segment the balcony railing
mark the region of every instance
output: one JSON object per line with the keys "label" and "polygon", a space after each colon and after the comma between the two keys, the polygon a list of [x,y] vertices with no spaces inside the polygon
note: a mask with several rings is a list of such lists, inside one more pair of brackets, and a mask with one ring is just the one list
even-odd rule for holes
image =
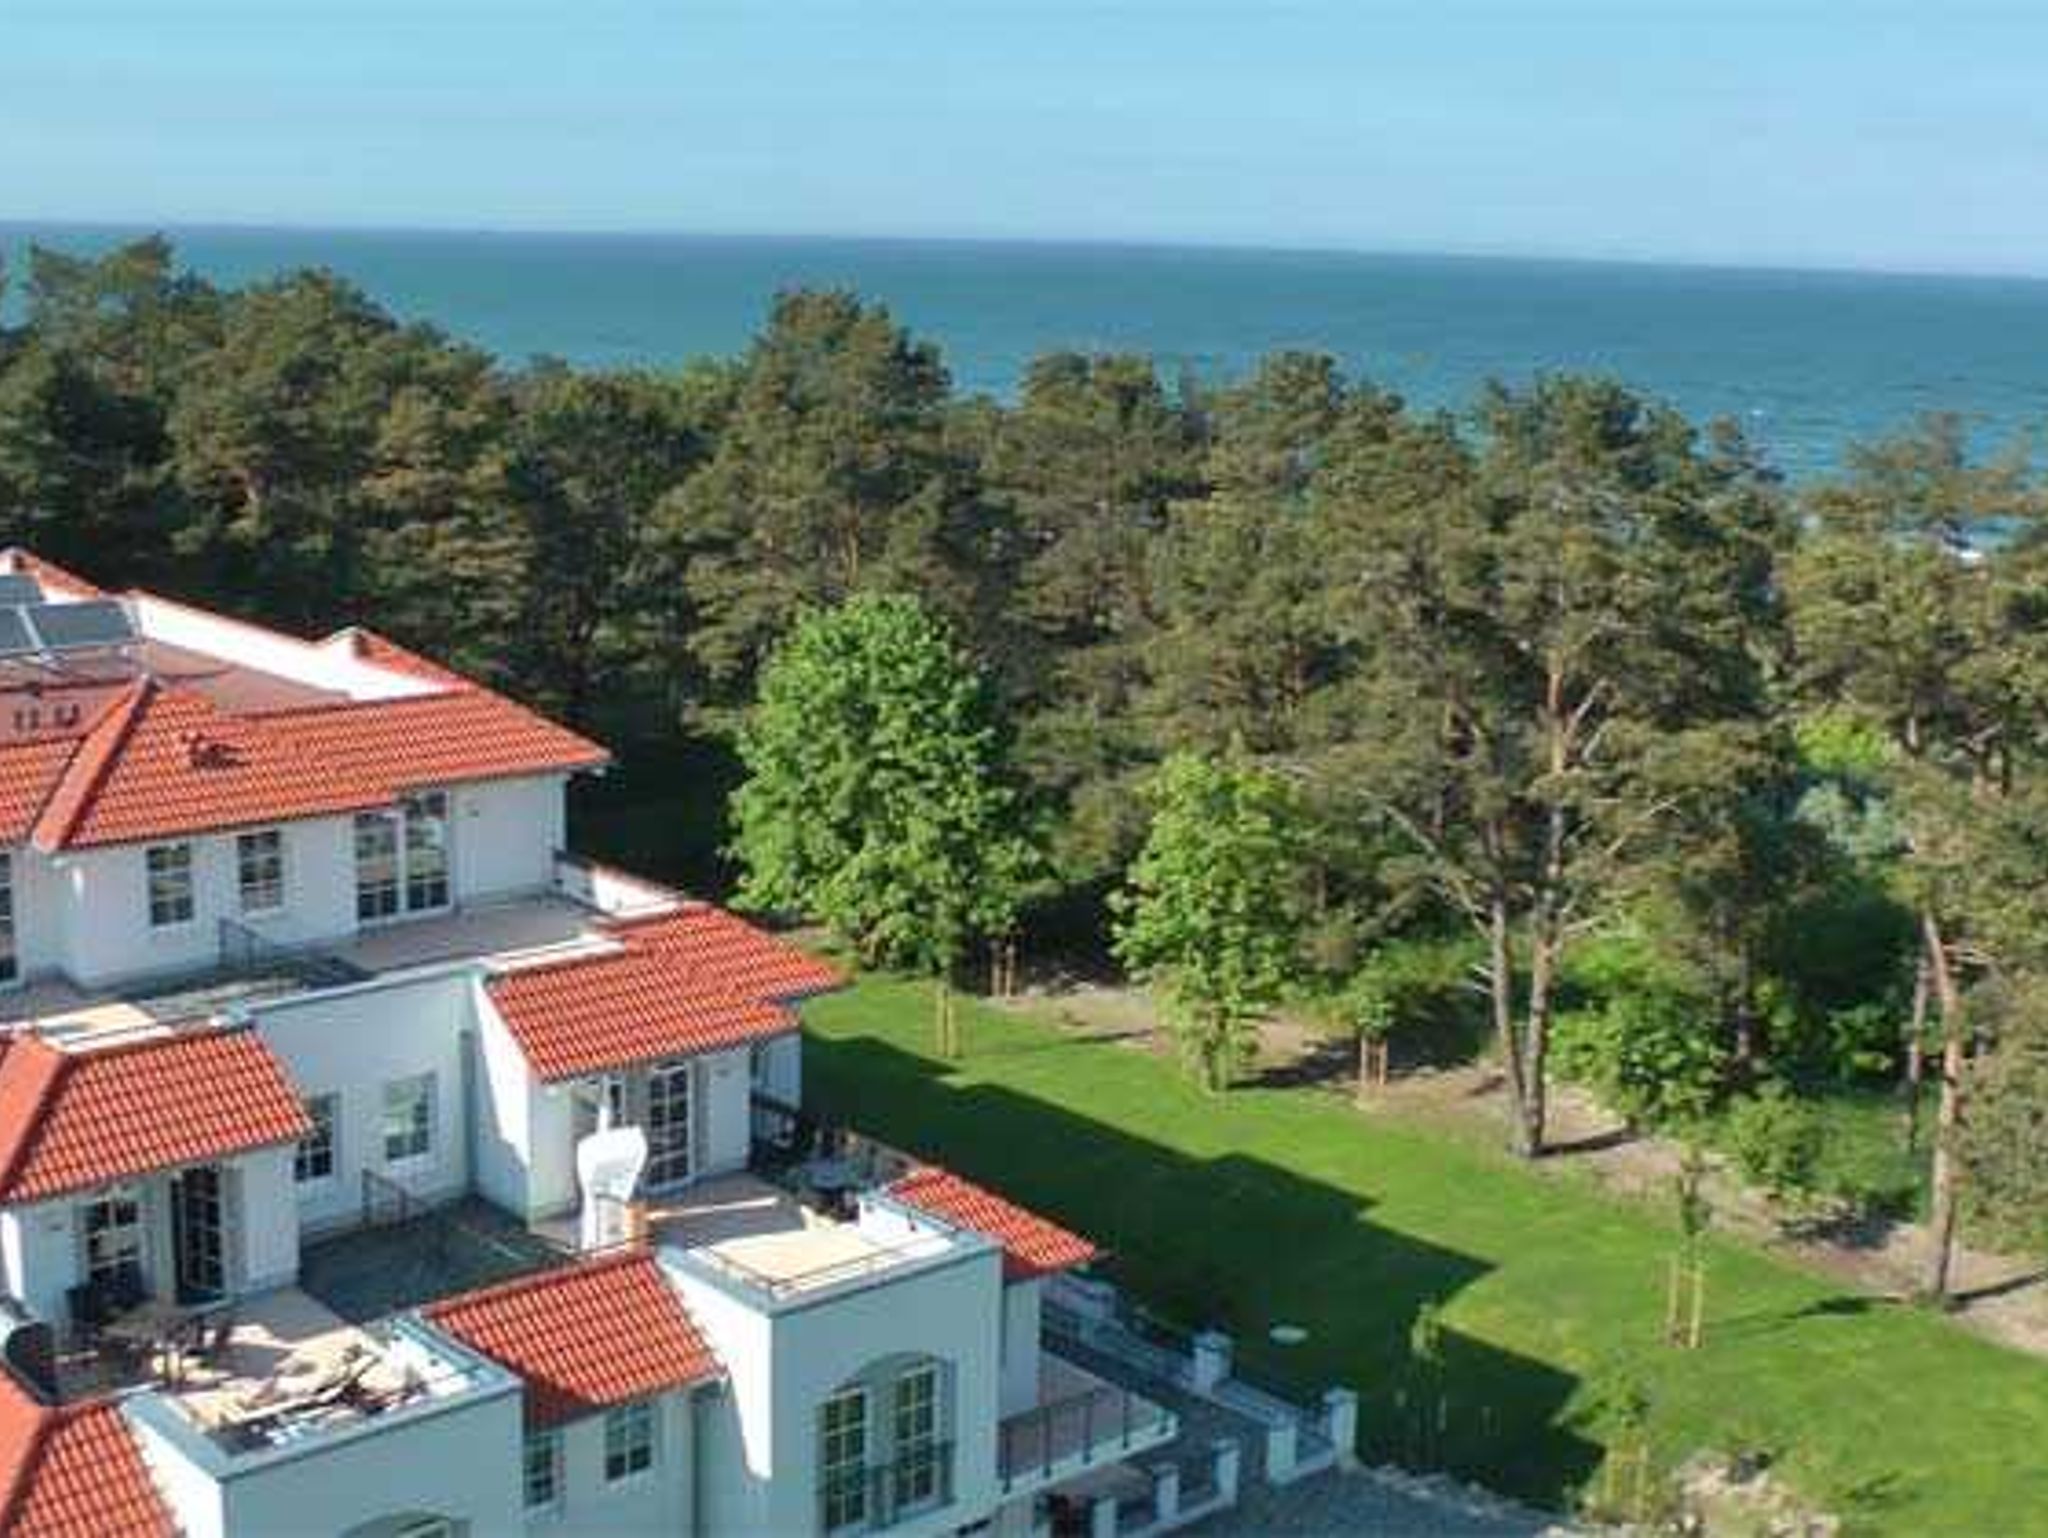
{"label": "balcony railing", "polygon": [[890,1462],[830,1473],[819,1484],[820,1530],[829,1535],[885,1530],[917,1516],[952,1504],[954,1450],[951,1444],[936,1443],[900,1454]]}
{"label": "balcony railing", "polygon": [[999,1429],[999,1476],[1006,1495],[1024,1486],[1036,1487],[1098,1462],[1114,1462],[1133,1451],[1171,1438],[1178,1428],[1172,1413],[1150,1400],[1115,1385],[1103,1384],[1004,1418]]}

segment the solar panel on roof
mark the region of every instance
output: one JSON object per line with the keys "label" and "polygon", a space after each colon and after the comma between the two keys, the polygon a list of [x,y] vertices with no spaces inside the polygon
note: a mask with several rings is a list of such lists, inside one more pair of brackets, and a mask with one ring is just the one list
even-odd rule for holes
{"label": "solar panel on roof", "polygon": [[98,599],[71,603],[48,603],[32,605],[20,611],[45,649],[53,651],[122,645],[134,641],[138,635],[128,613],[117,600]]}
{"label": "solar panel on roof", "polygon": [[18,605],[40,603],[44,595],[35,577],[20,573],[0,573],[0,605]]}
{"label": "solar panel on roof", "polygon": [[38,644],[18,607],[0,607],[0,658],[38,650]]}

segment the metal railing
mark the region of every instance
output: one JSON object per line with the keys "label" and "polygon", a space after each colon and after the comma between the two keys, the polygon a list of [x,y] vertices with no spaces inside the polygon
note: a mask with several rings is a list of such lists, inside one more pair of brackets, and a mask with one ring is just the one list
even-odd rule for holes
{"label": "metal railing", "polygon": [[365,1167],[360,1171],[361,1187],[360,1213],[361,1227],[368,1228],[394,1226],[408,1222],[425,1210],[424,1205],[408,1188]]}
{"label": "metal railing", "polygon": [[828,1534],[881,1530],[952,1504],[954,1449],[951,1443],[935,1443],[902,1453],[889,1462],[827,1474],[819,1483],[820,1530]]}
{"label": "metal railing", "polygon": [[1127,1453],[1139,1439],[1168,1424],[1170,1417],[1161,1406],[1116,1385],[1103,1384],[1003,1419],[999,1427],[998,1472],[1005,1491],[1026,1478],[1048,1479],[1055,1468],[1082,1467]]}
{"label": "metal railing", "polygon": [[364,979],[366,972],[331,949],[316,943],[284,944],[235,919],[224,917],[217,920],[217,965],[236,976],[284,970],[302,979],[309,986],[337,986]]}

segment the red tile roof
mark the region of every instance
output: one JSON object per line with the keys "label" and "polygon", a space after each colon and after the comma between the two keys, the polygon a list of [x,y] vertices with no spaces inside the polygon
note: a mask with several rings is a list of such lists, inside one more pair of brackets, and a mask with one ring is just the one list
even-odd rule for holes
{"label": "red tile roof", "polygon": [[65,1051],[32,1034],[14,1038],[0,1062],[0,1204],[31,1202],[152,1171],[173,1168],[298,1139],[309,1129],[299,1096],[281,1067],[252,1029],[232,1027],[181,1031],[100,1048]]}
{"label": "red tile roof", "polygon": [[[0,845],[32,840],[46,850],[133,842],[391,805],[408,791],[479,780],[597,768],[609,761],[604,748],[372,632],[338,631],[321,646],[345,646],[362,662],[431,686],[422,694],[348,701],[218,659],[215,671],[176,683],[115,675],[65,683],[65,707],[77,720],[54,732],[26,712],[30,693],[18,688],[10,741],[0,738]],[[0,565],[33,572],[54,591],[91,597],[97,590],[17,551],[0,553]],[[173,654],[186,675],[207,657],[149,642],[136,655],[140,667],[160,674]]]}
{"label": "red tile roof", "polygon": [[283,735],[321,762],[350,768],[386,784],[395,792],[467,781],[598,768],[610,761],[605,749],[502,696],[472,685],[425,694],[271,712],[259,718],[266,727]]}
{"label": "red tile roof", "polygon": [[1011,1281],[1031,1280],[1097,1259],[1100,1252],[1092,1242],[944,1169],[924,1166],[888,1186],[889,1196],[954,1226],[978,1232],[998,1242],[1003,1247],[1005,1279]]}
{"label": "red tile roof", "polygon": [[533,1427],[549,1427],[611,1407],[718,1377],[719,1366],[676,1292],[649,1253],[633,1251],[542,1273],[429,1305],[423,1312],[435,1325],[526,1380],[526,1421]]}
{"label": "red tile roof", "polygon": [[0,1369],[0,1532],[11,1538],[169,1538],[177,1531],[117,1405],[104,1399],[60,1407],[43,1406],[6,1372]]}
{"label": "red tile roof", "polygon": [[254,823],[341,814],[392,804],[392,788],[354,763],[327,757],[257,721],[225,715],[199,694],[142,679],[129,686],[87,734],[44,805],[32,831],[37,847],[53,850],[129,842]]}
{"label": "red tile roof", "polygon": [[620,949],[507,970],[490,980],[486,990],[522,1052],[542,1080],[559,1080],[665,1058],[701,1053],[788,1033],[798,1025],[786,1002],[840,984],[835,970],[711,905],[692,903],[670,912],[612,925]]}

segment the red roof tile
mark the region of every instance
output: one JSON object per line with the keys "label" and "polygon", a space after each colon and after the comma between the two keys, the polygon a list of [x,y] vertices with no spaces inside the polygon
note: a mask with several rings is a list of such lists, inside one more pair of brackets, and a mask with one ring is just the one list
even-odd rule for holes
{"label": "red roof tile", "polygon": [[944,1169],[924,1166],[892,1183],[887,1192],[898,1200],[953,1225],[986,1235],[1003,1246],[1005,1280],[1030,1280],[1095,1260],[1100,1252],[1092,1242]]}
{"label": "red roof tile", "polygon": [[621,949],[507,970],[486,985],[493,1003],[539,1078],[557,1080],[666,1058],[705,1052],[788,1033],[798,1025],[785,1001],[839,985],[836,971],[709,904],[690,904],[669,913],[612,925]]}
{"label": "red roof tile", "polygon": [[85,737],[42,809],[32,833],[37,846],[49,850],[129,842],[254,823],[341,814],[389,804],[396,799],[390,786],[351,762],[330,759],[257,721],[223,714],[201,695],[142,679],[128,687]]}
{"label": "red roof tile", "polygon": [[80,746],[77,736],[11,744],[0,748],[0,844],[15,845],[26,841],[51,794]]}
{"label": "red roof tile", "polygon": [[652,1256],[637,1250],[546,1272],[433,1304],[422,1311],[435,1325],[525,1379],[527,1424],[542,1428],[719,1376],[719,1364]]}
{"label": "red roof tile", "polygon": [[16,1038],[0,1061],[0,1204],[31,1202],[156,1170],[205,1161],[264,1146],[295,1141],[309,1130],[299,1096],[274,1057],[250,1028],[181,1031],[96,1049],[65,1051],[32,1034]]}
{"label": "red roof tile", "polygon": [[377,632],[361,626],[353,626],[333,634],[322,644],[327,646],[344,645],[359,659],[392,672],[446,685],[474,686],[472,681],[451,669],[404,647]]}
{"label": "red roof tile", "polygon": [[596,768],[610,761],[604,748],[488,690],[466,686],[428,694],[281,711],[261,716],[264,725],[285,736],[321,762],[349,767],[401,791],[475,780]]}
{"label": "red roof tile", "polygon": [[57,1408],[40,1404],[6,1372],[0,1369],[0,1532],[11,1538],[169,1538],[177,1531],[117,1405],[104,1399]]}

